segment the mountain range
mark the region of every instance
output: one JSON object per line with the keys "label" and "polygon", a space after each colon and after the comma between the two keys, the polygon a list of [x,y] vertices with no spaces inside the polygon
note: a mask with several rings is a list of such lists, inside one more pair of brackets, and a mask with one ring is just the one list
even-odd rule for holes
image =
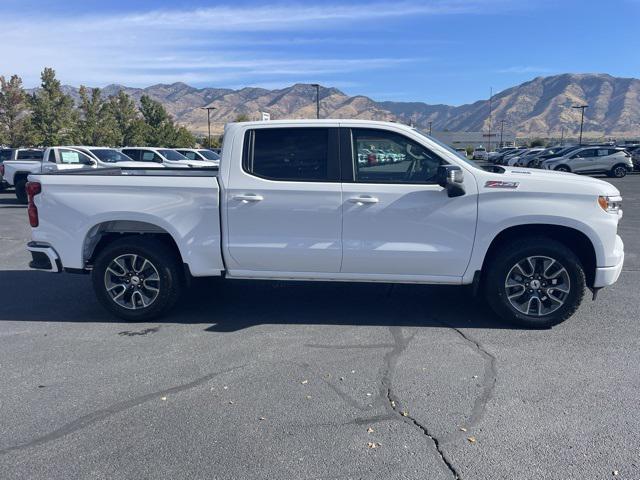
{"label": "mountain range", "polygon": [[[558,137],[563,130],[565,136],[576,135],[580,126],[580,111],[571,106],[586,104],[584,123],[585,136],[640,136],[640,79],[620,78],[605,74],[562,74],[553,76],[539,77],[495,94],[491,100],[491,121],[493,131],[497,130],[504,119],[504,131],[514,132],[519,136]],[[221,88],[195,88],[180,82],[171,84],[159,84],[144,88],[134,88],[121,85],[109,85],[102,90],[106,97],[123,90],[137,101],[145,94],[162,103],[178,122],[197,134],[205,134],[207,130],[207,113],[200,107],[216,107],[211,113],[212,133],[221,134],[224,123],[235,120],[241,114],[257,120],[260,112],[269,112],[272,119],[293,118],[314,118],[316,111],[316,88],[308,84],[297,84],[281,89],[269,89],[249,87],[236,90]],[[365,96],[350,96],[335,88],[320,86],[320,112],[322,118],[352,118],[397,121],[414,125],[419,128],[428,129],[430,124],[433,131],[486,131],[489,127],[490,99],[479,100],[473,103],[457,106],[416,102],[378,102]],[[64,90],[78,101],[78,88],[65,85]]]}

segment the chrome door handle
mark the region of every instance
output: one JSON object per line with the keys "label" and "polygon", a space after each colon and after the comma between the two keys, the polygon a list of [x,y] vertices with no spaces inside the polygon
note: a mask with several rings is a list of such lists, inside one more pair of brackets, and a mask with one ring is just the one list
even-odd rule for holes
{"label": "chrome door handle", "polygon": [[353,197],[349,198],[349,201],[353,203],[362,204],[374,204],[379,202],[379,200],[377,197],[367,196],[360,196],[358,197]]}
{"label": "chrome door handle", "polygon": [[237,200],[245,202],[255,202],[264,200],[263,196],[254,194],[241,194],[233,196],[233,200]]}

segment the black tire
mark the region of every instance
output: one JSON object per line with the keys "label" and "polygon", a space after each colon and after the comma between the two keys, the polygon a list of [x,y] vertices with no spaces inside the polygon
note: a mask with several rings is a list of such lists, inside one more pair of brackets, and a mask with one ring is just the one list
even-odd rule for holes
{"label": "black tire", "polygon": [[563,172],[568,172],[572,171],[568,167],[564,165],[560,165],[553,170]]}
{"label": "black tire", "polygon": [[[92,273],[92,280],[95,293],[101,304],[109,311],[115,315],[127,321],[145,321],[162,315],[172,308],[180,296],[184,286],[184,272],[177,252],[159,239],[143,236],[127,237],[115,241],[104,248],[97,256],[94,263]],[[122,306],[114,298],[122,289],[112,290],[113,294],[107,290],[107,269],[115,261],[127,263],[121,259],[136,255],[141,259],[146,259],[157,272],[158,281],[151,278],[156,276],[152,270],[147,281],[153,282],[153,288],[157,288],[155,296],[147,306],[141,306],[140,302],[144,303],[141,296],[133,297],[134,293],[133,278],[128,274],[129,280],[121,283],[126,286],[123,294],[123,298],[129,295],[131,307]],[[135,273],[136,279],[140,274],[140,279],[134,283],[140,288],[148,288],[147,284],[143,278],[149,271],[147,266],[146,274],[143,266],[141,274]],[[135,271],[135,260],[134,267],[128,268],[129,272]],[[128,275],[121,275],[113,278],[120,279]],[[141,260],[137,260],[139,268]]]}
{"label": "black tire", "polygon": [[[534,237],[514,241],[487,260],[488,269],[484,278],[483,290],[488,304],[501,317],[511,323],[530,328],[549,328],[562,322],[572,316],[581,304],[586,286],[584,270],[577,256],[563,244],[546,237]],[[526,303],[527,295],[539,297],[535,302],[528,300],[526,313],[518,309],[509,298],[508,294],[519,293],[518,287],[506,287],[511,272],[518,272],[516,265],[532,257],[554,259],[557,263],[554,268],[564,267],[563,280],[556,280],[553,284],[568,287],[568,294],[560,293],[563,303],[557,308],[557,301],[552,301],[551,295],[546,295],[555,288],[557,293],[560,289],[552,285],[544,274],[541,278],[548,287],[541,287],[538,279],[538,288],[533,295],[524,287],[523,297],[516,297],[513,302],[517,303],[522,298]],[[547,304],[556,309],[545,314],[541,299],[547,299]],[[545,266],[544,260],[534,260],[534,264]],[[528,314],[533,304],[537,305],[532,314]],[[526,280],[523,275],[522,284],[531,285]]]}
{"label": "black tire", "polygon": [[613,167],[609,173],[610,178],[611,177],[618,178],[622,178],[626,176],[627,172],[627,170],[626,166],[622,164],[618,164]]}
{"label": "black tire", "polygon": [[21,178],[16,181],[14,186],[15,188],[15,194],[18,201],[22,204],[28,204],[28,197],[26,192],[26,188],[27,178]]}

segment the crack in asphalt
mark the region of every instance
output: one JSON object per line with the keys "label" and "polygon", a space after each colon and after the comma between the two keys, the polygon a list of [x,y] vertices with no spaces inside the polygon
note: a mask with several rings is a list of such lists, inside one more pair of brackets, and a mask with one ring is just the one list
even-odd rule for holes
{"label": "crack in asphalt", "polygon": [[220,371],[211,373],[184,384],[159,391],[143,395],[132,399],[117,403],[103,409],[98,410],[83,416],[49,433],[24,443],[5,448],[0,451],[0,455],[4,455],[8,453],[42,445],[88,427],[106,418],[128,409],[142,404],[152,399],[189,390],[202,384],[220,375],[243,368],[247,365],[242,365]]}
{"label": "crack in asphalt", "polygon": [[439,457],[443,464],[456,480],[460,479],[460,476],[456,469],[447,457],[442,448],[441,443],[428,429],[428,428],[409,415],[407,411],[402,409],[400,400],[393,394],[392,385],[392,380],[399,357],[406,349],[408,345],[415,337],[415,333],[407,338],[403,336],[401,327],[388,327],[394,341],[394,347],[384,357],[384,364],[380,390],[380,397],[384,397],[386,400],[387,409],[392,411],[403,422],[416,427],[427,437],[432,441]]}
{"label": "crack in asphalt", "polygon": [[[475,399],[471,414],[465,427],[469,428],[473,427],[479,423],[485,413],[487,404],[492,397],[497,381],[496,357],[487,351],[482,344],[457,328],[446,325],[454,331],[474,349],[482,358],[484,362],[484,371],[481,392]],[[448,441],[452,437],[463,436],[465,432],[459,432],[455,435],[451,435],[443,441]]]}

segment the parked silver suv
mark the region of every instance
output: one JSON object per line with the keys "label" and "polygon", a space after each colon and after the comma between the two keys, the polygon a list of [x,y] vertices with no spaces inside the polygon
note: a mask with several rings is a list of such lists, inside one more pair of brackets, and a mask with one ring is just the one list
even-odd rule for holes
{"label": "parked silver suv", "polygon": [[630,154],[620,147],[607,147],[600,146],[596,147],[586,147],[571,152],[567,155],[562,157],[554,158],[544,161],[540,166],[545,169],[568,172],[591,174],[596,173],[604,173],[612,177],[621,178],[633,170],[633,163]]}

